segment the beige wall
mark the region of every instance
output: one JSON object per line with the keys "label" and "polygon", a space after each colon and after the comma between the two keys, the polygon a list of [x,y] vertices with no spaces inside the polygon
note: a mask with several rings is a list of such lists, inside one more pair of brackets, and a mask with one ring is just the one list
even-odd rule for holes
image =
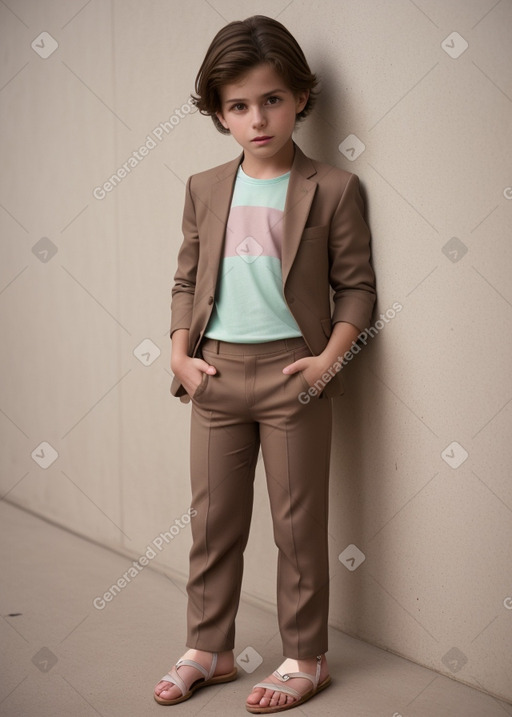
{"label": "beige wall", "polygon": [[[168,303],[180,235],[184,183],[190,174],[234,157],[239,151],[233,140],[216,133],[209,119],[181,111],[211,35],[226,22],[260,12],[279,18],[298,37],[314,69],[322,76],[324,92],[315,113],[296,135],[305,152],[359,174],[367,197],[379,294],[378,314],[399,303],[402,307],[346,370],[347,395],[335,403],[331,514],[332,622],[334,626],[488,692],[511,699],[512,589],[510,569],[512,527],[510,343],[512,316],[510,227],[511,221],[512,5],[508,0],[276,1],[191,0],[187,2],[118,0],[66,1],[8,0],[0,5],[3,57],[0,90],[2,136],[0,307],[2,314],[0,424],[3,436],[1,491],[7,500],[135,558],[187,511],[189,500],[187,446],[190,408],[169,397]],[[275,557],[261,465],[257,477],[257,498],[244,586],[246,595],[274,605]],[[185,576],[191,529],[174,527],[172,538],[151,562],[172,575]],[[176,124],[104,199],[93,195],[171,115]],[[337,148],[352,133],[367,147],[351,161]],[[59,45],[50,56],[50,38],[30,45],[45,30]],[[363,564],[351,563],[353,544],[366,556]],[[45,440],[59,455],[47,468],[52,455]]]}

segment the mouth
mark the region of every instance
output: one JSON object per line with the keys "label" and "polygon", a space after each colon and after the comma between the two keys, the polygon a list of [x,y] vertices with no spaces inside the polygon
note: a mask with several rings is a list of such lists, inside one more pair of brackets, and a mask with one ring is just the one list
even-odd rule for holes
{"label": "mouth", "polygon": [[271,136],[259,136],[252,139],[251,142],[258,144],[262,144],[267,142],[274,138]]}

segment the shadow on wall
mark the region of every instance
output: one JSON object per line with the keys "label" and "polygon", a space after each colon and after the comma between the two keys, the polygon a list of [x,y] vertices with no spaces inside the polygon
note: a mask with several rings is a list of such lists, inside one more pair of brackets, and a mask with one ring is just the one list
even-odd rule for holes
{"label": "shadow on wall", "polygon": [[[365,561],[369,542],[384,518],[374,506],[384,506],[384,497],[381,493],[383,484],[375,473],[375,466],[379,464],[379,446],[386,445],[385,433],[386,429],[383,407],[382,383],[367,379],[371,364],[381,365],[380,337],[377,333],[368,343],[343,370],[345,395],[333,401],[333,425],[330,488],[330,516],[329,541],[331,572],[331,595],[330,624],[348,634],[367,640],[372,638],[368,631],[368,613],[374,611],[367,577],[356,569]],[[320,92],[316,107],[304,124],[299,126],[298,144],[311,156],[349,171],[359,172],[338,151],[338,146],[353,125],[353,109],[344,103],[343,89],[344,85],[343,69],[322,65],[321,61],[313,67],[320,80]],[[365,207],[365,217],[372,231],[369,219],[371,199],[365,193],[364,178],[360,176],[360,185]],[[379,317],[378,298],[371,324]],[[376,624],[386,620],[383,612]],[[375,633],[375,645],[382,642]]]}

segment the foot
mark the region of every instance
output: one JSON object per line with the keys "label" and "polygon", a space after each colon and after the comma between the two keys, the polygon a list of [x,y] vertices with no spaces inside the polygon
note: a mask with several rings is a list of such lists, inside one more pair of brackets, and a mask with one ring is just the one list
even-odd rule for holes
{"label": "foot", "polygon": [[[179,687],[167,681],[161,680],[156,685],[154,689],[155,696],[162,700],[173,700],[181,697],[182,693]],[[234,657],[232,651],[228,651],[219,653],[216,668],[213,677],[230,673],[234,668]],[[198,680],[204,679],[204,675],[195,668],[189,665],[182,665],[177,668],[179,676],[184,682],[187,688],[190,689],[191,685]],[[212,653],[193,649],[189,649],[180,659],[186,659],[193,660],[197,662],[209,671],[212,664]]]}
{"label": "foot", "polygon": [[[294,702],[299,702],[299,698],[284,693],[277,690],[267,689],[260,687],[255,687],[247,699],[247,705],[254,708],[259,707],[264,708],[269,711],[275,708],[282,709],[292,707]],[[312,691],[313,685],[308,679],[299,677],[291,678],[284,683],[280,681],[272,674],[264,682],[279,685],[283,685],[296,691],[302,696]],[[305,660],[299,660],[287,661],[285,671],[292,672],[303,672],[314,677],[316,673],[317,665],[317,657]],[[329,672],[325,655],[321,656],[321,665],[319,679],[319,684],[322,684],[329,676]],[[283,670],[278,670],[282,674]]]}

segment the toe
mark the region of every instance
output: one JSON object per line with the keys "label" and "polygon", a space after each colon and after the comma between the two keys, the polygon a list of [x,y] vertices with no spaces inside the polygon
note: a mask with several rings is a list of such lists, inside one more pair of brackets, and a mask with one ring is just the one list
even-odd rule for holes
{"label": "toe", "polygon": [[[284,703],[286,696],[278,691],[275,691],[272,696],[271,703],[274,706],[279,706],[283,704]],[[284,697],[284,701],[283,700]]]}
{"label": "toe", "polygon": [[294,702],[295,700],[293,696],[285,694],[286,693],[280,693],[279,698],[278,705],[280,706],[288,704]]}
{"label": "toe", "polygon": [[294,699],[292,696],[284,694],[281,695],[280,703],[278,704],[283,705],[290,703],[294,701]]}
{"label": "toe", "polygon": [[178,698],[181,694],[181,692],[176,685],[172,685],[165,681],[162,681],[157,684],[155,688],[155,694],[162,699],[166,700],[170,700]]}
{"label": "toe", "polygon": [[269,706],[270,703],[273,695],[273,691],[266,689],[260,700],[260,706]]}
{"label": "toe", "polygon": [[263,707],[279,707],[288,704],[290,704],[295,701],[294,697],[278,690],[259,688],[255,688],[247,698],[247,704],[255,706],[256,705]]}
{"label": "toe", "polygon": [[259,704],[265,692],[264,688],[255,688],[250,694],[247,699],[247,703],[251,705],[255,705]]}

